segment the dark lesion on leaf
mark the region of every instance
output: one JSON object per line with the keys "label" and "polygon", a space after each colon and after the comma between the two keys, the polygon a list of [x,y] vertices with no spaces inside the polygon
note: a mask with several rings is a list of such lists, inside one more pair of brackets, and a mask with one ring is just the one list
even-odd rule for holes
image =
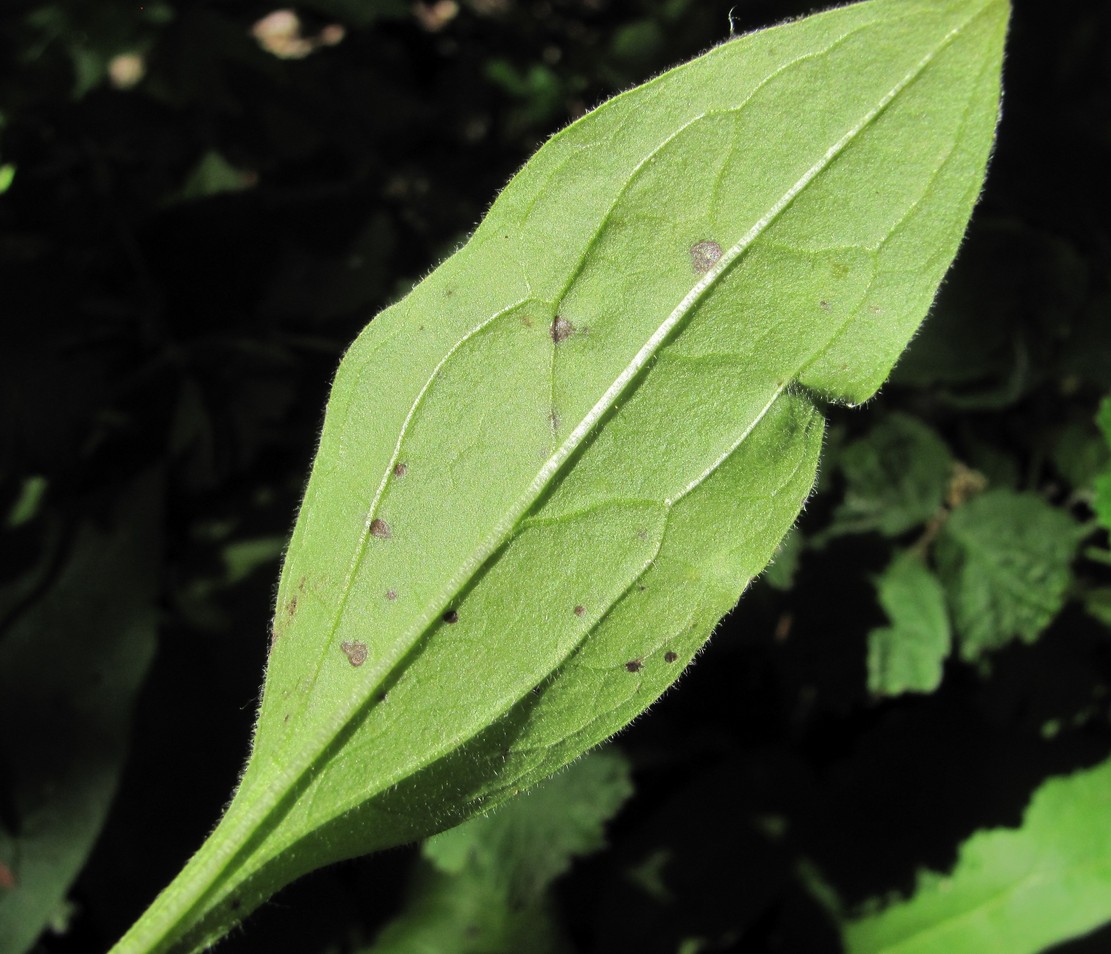
{"label": "dark lesion on leaf", "polygon": [[406,463],[398,461],[394,466],[393,471],[394,476],[399,478],[405,476],[408,472],[408,466]]}
{"label": "dark lesion on leaf", "polygon": [[639,672],[643,667],[643,662],[639,659],[635,659],[629,661],[624,664],[626,670],[631,673]]}
{"label": "dark lesion on leaf", "polygon": [[556,315],[553,319],[549,329],[549,333],[553,343],[558,344],[570,337],[575,333],[574,325],[568,320],[560,315]]}
{"label": "dark lesion on leaf", "polygon": [[443,621],[448,624],[453,624],[457,623],[459,619],[459,615],[457,611],[453,609],[446,610],[442,617]]}
{"label": "dark lesion on leaf", "polygon": [[379,518],[374,518],[370,525],[370,534],[379,539],[390,539],[392,536],[392,531],[389,525],[386,521]]}
{"label": "dark lesion on leaf", "polygon": [[665,653],[664,658],[665,662],[670,663],[674,663],[678,658],[678,654],[673,651],[669,651]]}
{"label": "dark lesion on leaf", "polygon": [[576,605],[573,610],[574,614],[580,617],[584,615],[585,611],[584,606],[580,605]]}
{"label": "dark lesion on leaf", "polygon": [[365,643],[358,641],[345,641],[341,643],[341,649],[347,657],[350,664],[356,668],[363,665],[366,661],[368,657],[368,649]]}
{"label": "dark lesion on leaf", "polygon": [[710,270],[721,258],[723,254],[723,250],[720,244],[710,239],[693,244],[689,250],[693,270],[698,274],[703,274]]}

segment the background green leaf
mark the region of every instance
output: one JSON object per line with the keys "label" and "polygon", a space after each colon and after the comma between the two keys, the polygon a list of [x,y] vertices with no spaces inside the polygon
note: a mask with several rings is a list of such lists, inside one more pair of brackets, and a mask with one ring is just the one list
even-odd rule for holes
{"label": "background green leaf", "polygon": [[892,625],[872,630],[868,636],[868,684],[870,691],[877,695],[897,695],[903,692],[931,692],[940,685],[943,664],[952,644],[944,591],[940,583],[915,553],[904,553],[897,557],[876,581],[879,601]]}
{"label": "background green leaf", "polygon": [[1005,490],[991,490],[957,508],[946,523],[937,545],[937,562],[946,588],[963,659],[973,660],[1016,639],[1035,640],[1064,605],[1070,578],[1070,567],[1080,539],[1079,528],[1069,516],[1033,494],[1020,494]]}
{"label": "background green leaf", "polygon": [[46,925],[63,934],[68,928],[67,894],[99,834],[116,791],[127,750],[128,727],[135,697],[155,650],[163,475],[154,471],[132,481],[126,502],[55,538],[60,557],[47,574],[54,573],[49,600],[43,599],[41,581],[30,589],[12,583],[0,597],[0,616],[6,625],[0,647],[0,766],[5,783],[0,815],[0,950],[17,954],[28,951]]}
{"label": "background green leaf", "polygon": [[550,916],[550,884],[566,872],[574,859],[604,847],[604,826],[633,792],[627,763],[614,749],[588,755],[524,795],[499,807],[490,815],[475,818],[427,840],[422,847],[422,859],[416,869],[407,911],[384,929],[367,954],[398,954],[417,951],[458,952],[494,952],[574,950],[560,937],[558,922]]}
{"label": "background green leaf", "polygon": [[945,444],[931,428],[919,420],[904,414],[889,414],[863,437],[845,446],[837,456],[837,465],[845,477],[846,489],[827,535],[876,531],[888,536],[897,536],[927,521],[937,515],[944,501],[952,470],[952,460]]}
{"label": "background green leaf", "polygon": [[848,952],[918,954],[1002,951],[1027,954],[1087,932],[1111,918],[1111,832],[1108,821],[1111,810],[1111,762],[1089,770],[1049,781],[1036,791],[1018,829],[979,832],[962,845],[958,862],[950,873],[923,872],[912,897],[847,923],[843,931]]}

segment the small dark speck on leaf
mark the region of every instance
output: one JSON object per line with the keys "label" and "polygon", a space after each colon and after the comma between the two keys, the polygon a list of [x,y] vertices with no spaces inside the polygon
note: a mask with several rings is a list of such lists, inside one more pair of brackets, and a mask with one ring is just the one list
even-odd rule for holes
{"label": "small dark speck on leaf", "polygon": [[366,644],[362,642],[351,642],[345,641],[341,643],[341,648],[347,657],[350,664],[354,667],[358,667],[364,664],[368,657],[368,650]]}
{"label": "small dark speck on leaf", "polygon": [[643,666],[642,660],[637,659],[635,660],[631,660],[625,663],[625,669],[631,673],[635,673],[641,670]]}
{"label": "small dark speck on leaf", "polygon": [[671,663],[675,662],[678,658],[677,652],[669,651],[665,653],[664,659],[667,663]]}
{"label": "small dark speck on leaf", "polygon": [[552,430],[558,430],[560,426],[560,418],[557,412],[554,409],[549,412],[549,423]]}
{"label": "small dark speck on leaf", "polygon": [[290,713],[286,713],[283,719],[283,723],[288,723],[291,715]]}
{"label": "small dark speck on leaf", "polygon": [[370,525],[370,532],[372,536],[381,539],[390,539],[392,535],[391,529],[387,522],[379,518],[375,518]]}
{"label": "small dark speck on leaf", "polygon": [[286,603],[286,613],[291,618],[295,617],[298,605],[298,601],[296,596],[294,596]]}
{"label": "small dark speck on leaf", "polygon": [[377,702],[384,703],[388,701],[389,695],[388,691],[382,691],[377,697]]}
{"label": "small dark speck on leaf", "polygon": [[580,617],[584,614],[585,610],[582,605],[575,606],[573,611],[575,615]]}
{"label": "small dark speck on leaf", "polygon": [[404,477],[408,471],[408,465],[402,462],[399,462],[395,464],[393,471],[395,477]]}
{"label": "small dark speck on leaf", "polygon": [[723,249],[717,242],[706,240],[692,245],[689,251],[693,270],[699,274],[705,274],[714,264],[720,260],[723,254]]}
{"label": "small dark speck on leaf", "polygon": [[573,334],[575,330],[573,324],[564,317],[557,315],[553,320],[550,326],[549,333],[554,343],[557,344],[565,340]]}
{"label": "small dark speck on leaf", "polygon": [[397,599],[397,595],[396,591],[392,590],[388,590],[386,593],[386,599],[392,602]]}
{"label": "small dark speck on leaf", "polygon": [[642,584],[637,586],[637,591],[639,592],[643,592],[648,588],[644,585]]}
{"label": "small dark speck on leaf", "polygon": [[540,695],[542,690],[540,685],[534,687],[531,691],[533,695]]}
{"label": "small dark speck on leaf", "polygon": [[819,303],[820,308],[827,311],[830,309],[830,305],[828,301],[822,299]]}
{"label": "small dark speck on leaf", "polygon": [[454,624],[458,622],[459,616],[456,610],[452,609],[445,612],[442,617],[444,622],[448,624]]}

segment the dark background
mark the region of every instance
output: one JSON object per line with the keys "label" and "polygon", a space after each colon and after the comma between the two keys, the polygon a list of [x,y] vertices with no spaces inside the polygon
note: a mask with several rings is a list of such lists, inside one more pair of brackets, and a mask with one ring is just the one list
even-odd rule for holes
{"label": "dark background", "polygon": [[[40,604],[70,598],[55,589],[82,528],[111,526],[144,488],[142,567],[153,571],[158,647],[126,720],[131,738],[118,793],[89,862],[70,893],[74,906],[64,933],[44,936],[41,952],[101,951],[117,938],[204,837],[232,789],[250,737],[280,556],[310,463],[331,377],[344,348],[379,309],[397,298],[467,236],[507,178],[548,135],[605,98],[727,37],[730,6],[739,32],[814,10],[812,3],[678,0],[463,0],[452,17],[444,5],[317,0],[298,7],[307,36],[340,24],[343,39],[291,60],[264,51],[249,31],[271,7],[234,1],[140,3],[8,0],[0,12],[0,165],[15,169],[0,205],[0,513],[18,510],[37,487],[37,504],[2,527],[0,626],[15,626]],[[636,766],[637,795],[611,828],[611,848],[578,866],[559,888],[568,933],[583,951],[673,951],[679,938],[700,934],[721,950],[837,951],[836,933],[796,872],[801,857],[816,863],[848,903],[910,887],[919,866],[952,864],[958,842],[979,827],[1017,823],[1031,791],[1047,776],[1097,762],[1111,750],[1106,710],[1089,711],[1111,676],[1109,631],[1072,606],[1035,645],[1004,649],[987,673],[954,662],[939,693],[879,703],[867,696],[865,634],[883,621],[870,581],[890,556],[889,542],[864,533],[804,554],[792,591],[757,585],[679,686],[620,739]],[[1111,163],[1111,11],[1092,0],[1018,0],[1009,42],[1002,124],[986,190],[955,272],[900,376],[863,411],[833,410],[832,441],[867,433],[878,416],[899,408],[930,422],[962,458],[1001,484],[1039,491],[1082,519],[1091,517],[1052,452],[1066,424],[1090,421],[1111,380],[1111,209],[1101,194]],[[228,951],[346,951],[399,909],[409,848],[321,872],[281,894],[225,945]],[[676,902],[652,906],[622,872],[660,845],[680,859]],[[842,485],[828,464],[801,531],[814,536],[829,521]],[[107,73],[116,54],[142,50],[145,74],[133,87]],[[2,709],[36,724],[43,697],[11,687]],[[42,731],[41,751],[67,751],[67,731]],[[0,824],[18,831],[21,808],[9,793]],[[1107,950],[1111,931],[1067,950]],[[14,785],[16,769],[0,762],[0,788]],[[1051,739],[1039,730],[1051,718],[1069,726]]]}

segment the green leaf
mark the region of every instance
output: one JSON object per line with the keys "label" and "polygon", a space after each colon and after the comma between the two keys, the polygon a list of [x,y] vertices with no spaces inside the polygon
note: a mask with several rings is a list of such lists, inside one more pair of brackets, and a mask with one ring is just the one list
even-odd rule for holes
{"label": "green leaf", "polygon": [[879,601],[891,622],[890,626],[872,630],[868,637],[868,682],[870,691],[877,695],[893,696],[906,692],[932,692],[940,685],[943,664],[952,644],[944,592],[940,583],[915,553],[905,553],[896,557],[876,582]]}
{"label": "green leaf", "polygon": [[846,477],[845,497],[834,516],[834,522],[826,534],[859,533],[875,530],[887,536],[896,536],[924,523],[937,514],[943,503],[952,470],[952,460],[945,444],[931,427],[905,414],[887,415],[866,437],[849,444],[843,451],[838,463]]}
{"label": "green leaf", "polygon": [[[1096,514],[1096,518],[1104,529],[1111,531],[1111,466],[1108,466],[1103,472],[1096,476],[1094,484],[1094,494],[1093,508]],[[1097,417],[1097,423],[1109,447],[1111,447],[1111,396],[1105,398],[1101,403]]]}
{"label": "green leaf", "polygon": [[[161,494],[161,476],[152,474],[138,480],[120,500],[125,502],[100,525],[86,524],[77,531],[58,578],[0,634],[0,951],[16,954],[28,950],[44,928],[65,908],[66,895],[102,829],[122,771],[133,702],[154,652],[156,632]],[[25,606],[25,594],[20,591],[16,600]]]}
{"label": "green leaf", "polygon": [[187,176],[185,181],[179,190],[164,200],[163,204],[167,206],[223,193],[242,191],[251,188],[258,178],[252,171],[234,168],[217,150],[209,150],[201,157]]}
{"label": "green leaf", "polygon": [[549,885],[568,870],[573,860],[604,847],[604,826],[633,792],[626,761],[614,750],[587,756],[562,773],[484,817],[472,819],[425,842],[418,880],[406,911],[385,929],[369,951],[379,954],[422,951],[459,952],[541,951],[545,942],[555,951],[554,934],[540,923],[547,918]]}
{"label": "green leaf", "polygon": [[986,492],[955,510],[947,522],[937,544],[937,563],[946,588],[962,658],[970,661],[1017,638],[1032,643],[1063,606],[1070,579],[1070,568],[1082,531],[1066,512],[1053,507],[1035,494],[999,489]]}
{"label": "green leaf", "polygon": [[957,864],[950,875],[922,872],[912,898],[843,925],[843,936],[849,954],[936,954],[982,954],[995,951],[1019,954],[1042,951],[1049,946],[1086,933],[1111,918],[1111,761],[1095,768],[1048,781],[1036,791],[1019,828],[978,832],[962,846]]}
{"label": "green leaf", "polygon": [[959,242],[981,183],[997,114],[1001,49],[1008,9],[1004,0],[874,0],[738,39],[618,97],[552,138],[503,191],[469,242],[399,303],[378,316],[347,353],[335,381],[313,470],[283,569],[265,687],[251,758],[228,813],[207,843],[117,948],[125,952],[202,947],[288,881],[325,863],[427,836],[526,789],[628,723],[672,683],[769,558],[811,490],[824,425],[814,395],[856,404],[874,394],[924,315]]}

